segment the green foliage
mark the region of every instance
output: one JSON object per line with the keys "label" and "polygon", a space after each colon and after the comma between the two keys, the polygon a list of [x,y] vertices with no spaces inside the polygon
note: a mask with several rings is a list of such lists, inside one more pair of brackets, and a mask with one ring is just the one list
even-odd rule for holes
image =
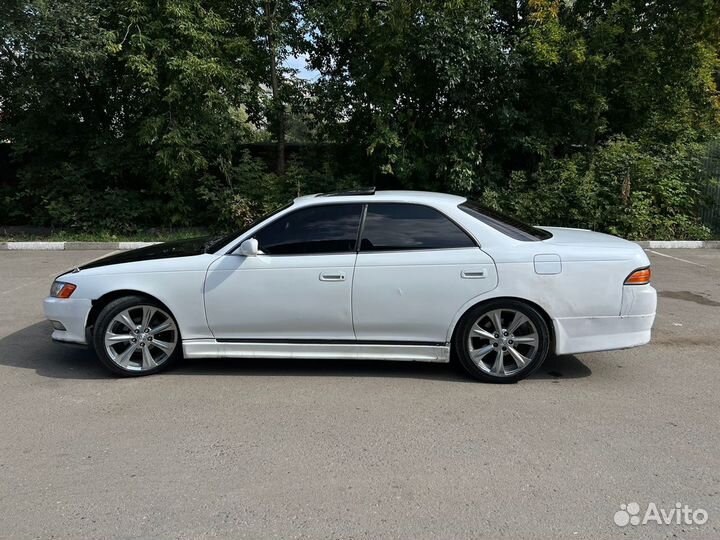
{"label": "green foliage", "polygon": [[602,230],[631,239],[706,239],[710,232],[695,216],[702,195],[700,188],[701,165],[699,158],[702,150],[699,146],[673,148],[663,147],[653,151],[641,148],[639,144],[623,138],[615,138],[600,147],[594,155],[575,154],[566,158],[552,160],[532,176],[516,171],[509,186],[496,190],[488,189],[485,194],[489,201],[512,201],[508,209],[532,223],[577,227]]}
{"label": "green foliage", "polygon": [[[370,3],[341,3],[328,0],[309,3],[304,17],[319,30],[310,55],[314,66],[322,75],[316,91],[321,98],[317,112],[328,137],[349,140],[366,149],[379,170],[393,174],[402,185],[485,195],[488,203],[516,210],[535,221],[584,226],[639,238],[650,235],[690,237],[707,235],[696,219],[700,202],[697,145],[720,134],[720,4],[712,0],[689,0],[680,9],[675,1],[528,0],[521,2],[470,0],[427,2],[410,0],[390,2],[387,10],[376,11]],[[527,207],[515,204],[502,192],[527,201]]]}
{"label": "green foliage", "polygon": [[261,160],[253,158],[247,152],[243,152],[237,164],[223,160],[218,163],[219,174],[209,174],[202,178],[196,190],[199,197],[207,203],[211,213],[217,216],[216,224],[220,229],[227,230],[239,225],[247,225],[253,222],[257,217],[266,213],[278,204],[279,193],[282,189],[282,178],[270,172]]}
{"label": "green foliage", "polygon": [[356,187],[358,184],[356,176],[338,176],[333,172],[329,163],[322,163],[319,170],[309,168],[298,162],[293,162],[282,176],[269,170],[262,160],[251,157],[248,152],[243,152],[235,165],[224,161],[218,164],[219,174],[210,174],[203,178],[197,188],[197,195],[207,203],[211,214],[217,216],[214,226],[222,230],[229,230],[240,225],[248,225],[296,197],[307,194]]}
{"label": "green foliage", "polygon": [[[163,2],[131,2],[120,18],[120,27],[126,27],[125,36],[117,35],[110,47],[116,57],[126,68],[127,82],[139,91],[136,104],[141,106],[133,126],[137,143],[154,155],[153,167],[164,181],[163,188],[188,193],[186,182],[205,173],[213,161],[230,156],[228,150],[249,132],[247,115],[242,106],[242,86],[246,79],[242,70],[233,66],[232,54],[240,54],[247,45],[242,37],[228,36],[229,22],[205,3],[195,0],[174,0]],[[175,200],[177,219],[186,218],[187,201]]]}
{"label": "green foliage", "polygon": [[377,12],[371,2],[309,2],[305,18],[323,29],[316,36],[311,54],[312,64],[323,74],[317,86],[319,116],[327,137],[334,139],[350,139],[362,146],[381,172],[394,175],[404,186],[468,191],[477,185],[486,169],[485,164],[489,150],[513,117],[506,98],[513,93],[513,73],[516,57],[508,48],[508,42],[498,30],[492,6],[485,1],[426,2],[421,0],[390,2],[388,11]]}
{"label": "green foliage", "polygon": [[[587,227],[632,237],[689,238],[708,235],[697,219],[707,178],[699,163],[707,142],[720,136],[720,3],[715,0],[602,0],[392,0],[388,2],[311,0],[6,0],[0,3],[0,141],[9,142],[18,172],[10,179],[0,172],[0,222],[59,226],[75,232],[100,228],[127,233],[152,225],[229,227],[244,223],[300,194],[374,183],[394,187],[442,190],[483,197],[485,202],[537,222]],[[310,146],[296,158],[284,160],[285,138],[354,149],[363,159],[339,153],[312,160]],[[321,75],[313,82],[301,81],[283,62],[302,53]],[[254,158],[242,149],[257,141],[271,141],[277,149],[274,159]]]}
{"label": "green foliage", "polygon": [[[112,210],[126,216],[144,216],[167,224],[190,223],[197,212],[192,186],[220,157],[229,159],[233,149],[250,131],[244,100],[253,88],[242,63],[234,61],[247,47],[247,39],[230,34],[230,25],[220,12],[229,6],[193,0],[169,0],[161,2],[122,0],[108,4],[94,0],[60,0],[56,2],[14,1],[3,7],[4,56],[0,59],[0,92],[2,108],[0,139],[11,140],[15,158],[23,165],[19,172],[19,192],[32,198],[33,221],[48,223],[66,220],[69,227],[92,227],[92,221],[74,218],[74,196],[94,192],[101,199],[110,192],[124,195],[105,200],[116,203]],[[69,201],[67,212],[57,208],[61,196]],[[140,198],[155,202],[152,215]],[[121,207],[121,202],[134,206],[132,211]]]}
{"label": "green foliage", "polygon": [[522,59],[519,82],[524,99],[519,107],[533,145],[520,147],[523,152],[543,157],[572,154],[579,148],[587,151],[618,134],[644,143],[690,141],[709,137],[718,132],[720,117],[717,74],[719,66],[720,4],[706,0],[691,0],[682,3],[682,9],[673,1],[642,2],[635,0],[615,0],[611,2],[542,0],[529,0],[525,6],[523,23],[517,26],[518,46]]}
{"label": "green foliage", "polygon": [[[89,231],[96,230],[113,231],[117,234],[128,234],[136,232],[149,224],[148,218],[157,210],[158,205],[149,200],[141,193],[115,189],[94,193],[89,199],[86,192],[74,193],[62,198],[48,198],[45,202],[45,207],[50,218],[50,225],[61,226],[72,231]],[[107,209],[113,209],[110,213]]]}

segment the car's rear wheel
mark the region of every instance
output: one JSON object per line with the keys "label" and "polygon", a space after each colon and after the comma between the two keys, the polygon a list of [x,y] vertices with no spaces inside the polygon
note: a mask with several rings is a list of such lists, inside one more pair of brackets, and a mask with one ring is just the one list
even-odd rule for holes
{"label": "car's rear wheel", "polygon": [[168,367],[181,356],[180,335],[176,321],[163,305],[152,299],[140,296],[128,296],[110,302],[99,314],[95,326],[93,338],[95,351],[103,365],[113,373],[124,376],[136,376],[152,374]]}
{"label": "car's rear wheel", "polygon": [[455,334],[454,345],[461,364],[468,373],[481,381],[500,383],[509,383],[518,381],[526,377],[539,367],[548,355],[550,340],[548,327],[542,316],[532,307],[520,301],[514,300],[498,300],[482,304],[472,309],[463,317]]}

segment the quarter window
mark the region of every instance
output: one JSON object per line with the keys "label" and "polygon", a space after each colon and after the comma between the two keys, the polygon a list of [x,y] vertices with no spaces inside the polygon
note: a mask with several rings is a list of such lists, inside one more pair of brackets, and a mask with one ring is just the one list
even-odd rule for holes
{"label": "quarter window", "polygon": [[416,250],[462,248],[476,247],[474,241],[461,229],[440,212],[430,207],[410,204],[387,204],[369,204],[362,234],[361,251]]}
{"label": "quarter window", "polygon": [[329,253],[354,252],[362,213],[362,204],[351,204],[349,205],[326,205],[304,208],[281,217],[258,232],[254,237],[258,240],[259,248],[263,253],[273,255],[318,254]]}
{"label": "quarter window", "polygon": [[531,226],[515,218],[505,215],[481,205],[473,201],[468,201],[458,206],[461,210],[509,237],[521,241],[539,241],[548,239],[552,237],[552,233],[540,228]]}

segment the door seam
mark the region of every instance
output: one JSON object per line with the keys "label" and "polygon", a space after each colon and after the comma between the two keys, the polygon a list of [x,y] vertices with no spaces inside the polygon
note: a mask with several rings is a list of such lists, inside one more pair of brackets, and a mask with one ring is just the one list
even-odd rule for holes
{"label": "door seam", "polygon": [[351,321],[352,328],[354,337],[357,341],[358,338],[357,333],[355,328],[354,305],[354,284],[355,274],[357,266],[357,261],[359,253],[356,251],[353,267],[350,286],[351,286],[350,297]]}

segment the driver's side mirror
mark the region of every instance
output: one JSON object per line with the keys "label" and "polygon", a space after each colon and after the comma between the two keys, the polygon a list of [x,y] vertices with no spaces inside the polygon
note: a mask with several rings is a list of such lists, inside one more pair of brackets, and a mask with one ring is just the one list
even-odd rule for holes
{"label": "driver's side mirror", "polygon": [[258,255],[259,251],[258,241],[254,238],[250,238],[242,242],[238,249],[235,253],[248,257],[253,257]]}

